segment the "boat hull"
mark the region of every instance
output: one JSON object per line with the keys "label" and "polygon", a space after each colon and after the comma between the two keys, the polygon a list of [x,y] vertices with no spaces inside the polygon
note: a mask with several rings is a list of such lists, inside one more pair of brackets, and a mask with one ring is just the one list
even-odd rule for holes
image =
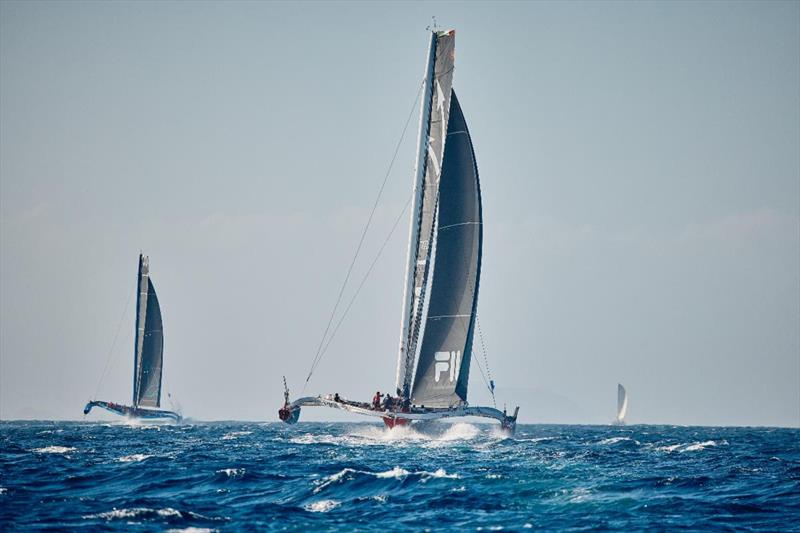
{"label": "boat hull", "polygon": [[298,423],[301,407],[310,406],[326,407],[338,409],[362,415],[381,418],[387,427],[391,428],[401,425],[405,425],[415,421],[432,420],[447,418],[477,417],[497,420],[501,424],[501,428],[510,434],[514,434],[519,407],[517,407],[513,415],[509,415],[505,412],[491,407],[480,407],[460,406],[452,408],[424,408],[412,406],[408,411],[379,410],[371,408],[370,404],[345,400],[336,401],[333,395],[304,397],[284,405],[279,411],[279,418],[284,422],[290,424]]}
{"label": "boat hull", "polygon": [[404,426],[409,424],[410,422],[409,420],[404,418],[386,417],[381,417],[384,423],[388,429],[392,429],[399,426]]}
{"label": "boat hull", "polygon": [[103,401],[89,401],[84,408],[84,415],[88,415],[93,407],[101,408],[112,413],[132,419],[151,420],[170,420],[176,422],[182,422],[182,416],[178,413],[166,410],[149,409],[145,408],[129,406]]}

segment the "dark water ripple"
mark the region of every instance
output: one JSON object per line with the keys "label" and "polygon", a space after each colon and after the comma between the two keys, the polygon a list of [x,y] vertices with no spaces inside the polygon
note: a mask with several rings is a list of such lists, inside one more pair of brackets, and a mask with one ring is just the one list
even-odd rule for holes
{"label": "dark water ripple", "polygon": [[139,425],[59,422],[0,422],[0,530],[31,529],[219,530],[256,529],[321,530],[484,530],[569,529],[800,530],[800,429],[645,426],[520,426],[514,439],[505,438],[489,426],[462,425],[430,427],[425,433],[404,429],[389,431],[371,424],[319,424],[203,423],[176,425]]}

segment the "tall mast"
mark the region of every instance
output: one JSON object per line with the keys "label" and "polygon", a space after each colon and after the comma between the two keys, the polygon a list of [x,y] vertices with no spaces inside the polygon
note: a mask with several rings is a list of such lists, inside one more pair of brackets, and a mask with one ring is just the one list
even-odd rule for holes
{"label": "tall mast", "polygon": [[142,352],[144,340],[144,334],[146,319],[148,293],[149,269],[149,258],[140,254],[137,278],[137,304],[136,319],[134,372],[133,403],[134,407],[138,407],[139,390],[141,383]]}
{"label": "tall mast", "polygon": [[425,69],[420,110],[416,159],[412,187],[413,192],[409,226],[409,235],[406,266],[404,277],[404,290],[396,381],[396,389],[405,397],[409,396],[410,380],[407,376],[412,371],[414,354],[410,352],[409,335],[414,297],[414,274],[418,248],[423,187],[427,164],[427,153],[429,141],[430,119],[433,91],[433,81],[436,50],[436,32],[431,32]]}

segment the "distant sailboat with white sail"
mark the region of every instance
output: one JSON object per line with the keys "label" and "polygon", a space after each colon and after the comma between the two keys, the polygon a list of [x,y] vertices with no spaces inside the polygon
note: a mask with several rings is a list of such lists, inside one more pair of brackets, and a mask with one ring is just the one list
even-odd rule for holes
{"label": "distant sailboat with white sail", "polygon": [[[483,222],[480,183],[472,142],[460,104],[452,87],[454,64],[455,31],[436,31],[431,32],[422,91],[418,140],[403,301],[402,323],[396,375],[397,398],[382,404],[378,393],[372,403],[347,401],[333,395],[306,397],[290,402],[287,387],[283,406],[279,411],[280,419],[288,423],[298,422],[301,406],[324,406],[383,419],[388,428],[414,421],[453,417],[477,416],[498,420],[504,428],[514,431],[519,407],[512,415],[493,407],[471,407],[467,401],[469,374],[476,321],[483,238]],[[487,385],[494,394],[494,383],[490,379]]]}
{"label": "distant sailboat with white sail", "polygon": [[149,258],[140,254],[137,275],[137,300],[134,348],[133,397],[131,406],[93,399],[86,404],[83,413],[87,416],[93,407],[98,407],[113,413],[130,418],[151,419],[164,419],[181,421],[182,417],[179,413],[160,409],[161,399],[164,337],[161,310],[156,292],[149,274]]}
{"label": "distant sailboat with white sail", "polygon": [[626,390],[623,385],[618,383],[618,392],[617,413],[615,421],[615,425],[624,425],[628,406],[628,398]]}

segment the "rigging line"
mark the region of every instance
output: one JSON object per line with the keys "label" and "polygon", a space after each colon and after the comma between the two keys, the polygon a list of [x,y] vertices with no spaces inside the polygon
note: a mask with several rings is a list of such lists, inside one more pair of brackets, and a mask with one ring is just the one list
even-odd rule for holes
{"label": "rigging line", "polygon": [[494,395],[489,386],[487,381],[480,363],[479,359],[476,358],[475,361],[485,385],[490,392],[492,392],[493,405],[496,407],[496,403],[494,397]]}
{"label": "rigging line", "polygon": [[99,392],[100,387],[108,369],[119,334],[133,295],[137,291],[135,289],[131,292],[130,292],[121,317],[115,334],[100,378],[97,385],[96,390],[92,399],[95,400]]}
{"label": "rigging line", "polygon": [[484,360],[486,365],[487,374],[490,381],[492,380],[492,377],[488,361],[488,353],[485,346],[484,337],[483,337],[478,314],[476,313],[476,324],[478,328],[480,342],[482,351],[484,356]]}
{"label": "rigging line", "polygon": [[419,88],[397,144],[384,178],[379,190],[371,211],[363,230],[358,244],[352,260],[338,295],[324,332],[321,338],[313,361],[303,387],[303,393],[321,356],[321,351],[342,298],[344,292],[361,249],[366,235],[389,177],[403,140],[424,86],[424,79],[420,84]]}
{"label": "rigging line", "polygon": [[[413,194],[408,198],[402,210],[396,218],[390,231],[385,239],[367,271],[363,277],[360,283],[343,313],[332,332],[322,351],[321,356],[326,353],[337,332],[355,301],[366,281],[372,271],[385,248],[388,243],[411,202]],[[316,367],[312,368],[313,371]]]}
{"label": "rigging line", "polygon": [[[493,404],[496,408],[496,402],[494,397],[494,393],[489,384],[484,373],[480,363],[480,361],[477,357],[474,359],[478,368],[484,383],[487,389],[490,393],[493,400]],[[465,335],[468,333],[467,328],[464,324],[464,320],[463,318],[458,321],[464,331]],[[473,339],[473,347],[474,345],[474,337]],[[477,318],[477,312],[476,315]]]}
{"label": "rigging line", "polygon": [[[476,324],[478,329],[481,348],[484,357],[484,361],[486,366],[486,371],[488,378],[489,382],[488,387],[490,391],[492,398],[494,407],[496,408],[496,401],[494,387],[494,383],[488,361],[487,351],[486,350],[478,315],[476,311],[475,318],[476,316]],[[478,361],[477,357],[475,361]],[[480,363],[479,366],[480,369]]]}

